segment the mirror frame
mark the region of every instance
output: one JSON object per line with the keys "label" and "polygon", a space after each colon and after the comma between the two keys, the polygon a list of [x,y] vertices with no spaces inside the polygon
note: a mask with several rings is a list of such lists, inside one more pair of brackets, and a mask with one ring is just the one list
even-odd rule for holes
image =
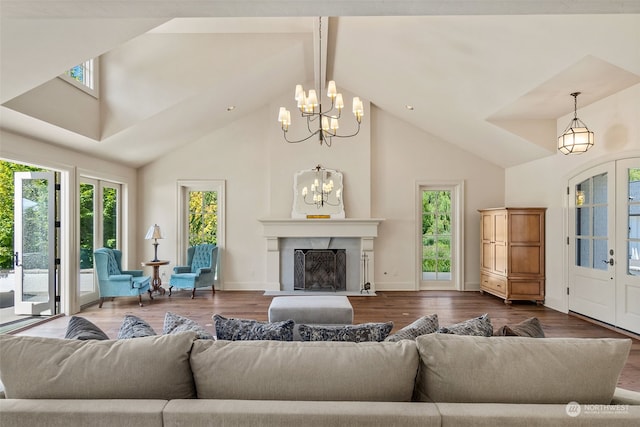
{"label": "mirror frame", "polygon": [[[343,187],[343,174],[333,169],[326,169],[319,165],[310,170],[302,170],[297,172],[294,176],[294,184],[293,188],[294,194],[292,212],[291,216],[295,219],[324,219],[345,218]],[[329,197],[329,203],[319,207],[312,203],[309,203],[309,195],[306,201],[303,195],[303,189],[307,187],[307,193],[316,179],[320,182],[318,183],[333,181],[333,189]],[[335,196],[340,193],[340,197]]]}

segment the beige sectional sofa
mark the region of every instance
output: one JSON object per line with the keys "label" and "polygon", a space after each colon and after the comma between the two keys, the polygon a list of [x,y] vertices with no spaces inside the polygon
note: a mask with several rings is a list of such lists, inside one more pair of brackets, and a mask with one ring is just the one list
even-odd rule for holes
{"label": "beige sectional sofa", "polygon": [[546,426],[638,426],[640,421],[640,393],[615,388],[630,348],[630,340],[497,337],[474,337],[439,334],[424,335],[413,341],[361,343],[334,342],[219,341],[195,339],[194,332],[122,340],[86,341],[31,337],[0,336],[0,375],[7,395],[0,402],[0,426],[24,426],[279,426],[495,426],[499,425]]}

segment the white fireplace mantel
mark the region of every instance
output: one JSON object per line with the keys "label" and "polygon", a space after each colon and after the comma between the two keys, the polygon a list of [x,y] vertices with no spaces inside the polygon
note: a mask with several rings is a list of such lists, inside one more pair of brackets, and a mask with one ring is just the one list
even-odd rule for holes
{"label": "white fireplace mantel", "polygon": [[378,227],[384,219],[376,218],[314,219],[294,219],[290,218],[274,219],[259,219],[263,225],[265,237],[267,241],[267,290],[281,290],[281,267],[280,240],[294,238],[352,238],[359,239],[361,255],[368,260],[366,264],[366,272],[361,272],[359,282],[363,282],[366,278],[370,283],[371,291],[375,292],[375,286],[373,282],[374,262],[374,248],[373,241],[378,235]]}
{"label": "white fireplace mantel", "polygon": [[370,238],[377,237],[378,231],[378,225],[384,220],[379,218],[363,219],[352,218],[338,219],[287,219],[260,219],[259,221],[263,224],[264,230],[264,236],[268,238],[301,237],[347,237]]}

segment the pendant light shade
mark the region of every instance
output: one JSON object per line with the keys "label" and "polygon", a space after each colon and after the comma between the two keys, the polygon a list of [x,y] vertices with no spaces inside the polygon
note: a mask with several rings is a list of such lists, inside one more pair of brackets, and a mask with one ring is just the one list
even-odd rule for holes
{"label": "pendant light shade", "polygon": [[589,150],[594,144],[594,133],[588,129],[586,125],[581,120],[577,118],[577,96],[582,92],[575,92],[570,94],[570,95],[574,97],[574,117],[565,130],[558,138],[558,150],[566,155],[573,153],[580,154]]}

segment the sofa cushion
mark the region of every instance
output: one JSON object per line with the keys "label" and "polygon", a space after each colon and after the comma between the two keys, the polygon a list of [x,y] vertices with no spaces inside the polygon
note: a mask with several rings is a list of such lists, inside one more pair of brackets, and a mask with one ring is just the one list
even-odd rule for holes
{"label": "sofa cushion", "polygon": [[117,339],[127,339],[144,337],[157,335],[153,329],[147,322],[140,318],[134,315],[127,314],[124,318],[120,328],[118,332]]}
{"label": "sofa cushion", "polygon": [[108,340],[109,338],[100,328],[90,321],[82,317],[76,316],[72,316],[69,321],[64,338],[68,339],[89,340]]}
{"label": "sofa cushion", "polygon": [[163,410],[164,427],[252,426],[269,427],[318,427],[337,426],[360,427],[386,427],[393,426],[416,427],[441,427],[440,415],[435,404],[408,402],[368,402],[304,401],[228,400],[192,399],[190,400],[171,400]]}
{"label": "sofa cushion", "polygon": [[439,328],[437,333],[446,334],[465,335],[482,336],[489,337],[493,335],[493,327],[489,317],[486,313],[478,317],[470,319],[451,325]]}
{"label": "sofa cushion", "polygon": [[342,341],[353,342],[382,341],[388,336],[393,327],[393,322],[387,322],[385,323],[367,323],[355,325],[344,325],[340,326],[328,325],[307,325],[303,324],[299,325],[298,330],[302,341]]}
{"label": "sofa cushion", "polygon": [[158,399],[151,400],[133,399],[129,400],[121,399],[109,399],[105,400],[89,399],[0,399],[0,426],[7,427],[43,426],[48,427],[112,427],[116,426],[155,427],[163,427],[163,410],[168,401]]}
{"label": "sofa cushion", "polygon": [[245,319],[228,318],[215,314],[213,317],[215,323],[216,335],[217,339],[234,341],[237,340],[261,340],[292,341],[293,337],[294,320],[289,320],[278,322],[260,322],[255,320]]}
{"label": "sofa cushion", "polygon": [[196,339],[214,339],[213,335],[196,322],[188,318],[171,312],[166,312],[163,327],[163,334],[173,334],[183,332],[192,331],[196,333]]}
{"label": "sofa cushion", "polygon": [[4,385],[7,398],[58,399],[167,399],[196,397],[189,361],[190,351],[196,334],[191,333],[146,337],[130,340],[84,341],[37,337],[0,335],[0,379]]}
{"label": "sofa cushion", "polygon": [[509,326],[510,325],[505,325],[494,332],[494,336],[519,336],[537,338],[544,338],[545,334],[539,321],[536,317],[531,317],[517,324]]}
{"label": "sofa cushion", "polygon": [[198,398],[207,399],[284,400],[308,401],[312,400],[327,401],[411,401],[418,364],[418,355],[415,342],[406,340],[396,343],[303,342],[249,341],[223,341],[197,340],[194,344],[191,356],[191,362]]}
{"label": "sofa cushion", "polygon": [[441,402],[563,404],[574,401],[584,404],[607,404],[611,401],[619,375],[626,361],[631,345],[631,339],[534,338],[518,337],[485,337],[432,334],[418,337],[416,341],[421,358],[420,370],[417,380],[416,391],[418,400]]}
{"label": "sofa cushion", "polygon": [[421,317],[410,324],[402,328],[395,333],[388,336],[385,340],[395,342],[404,339],[412,340],[421,335],[433,333],[437,331],[439,326],[438,323],[438,318],[437,314],[433,314],[427,315]]}

